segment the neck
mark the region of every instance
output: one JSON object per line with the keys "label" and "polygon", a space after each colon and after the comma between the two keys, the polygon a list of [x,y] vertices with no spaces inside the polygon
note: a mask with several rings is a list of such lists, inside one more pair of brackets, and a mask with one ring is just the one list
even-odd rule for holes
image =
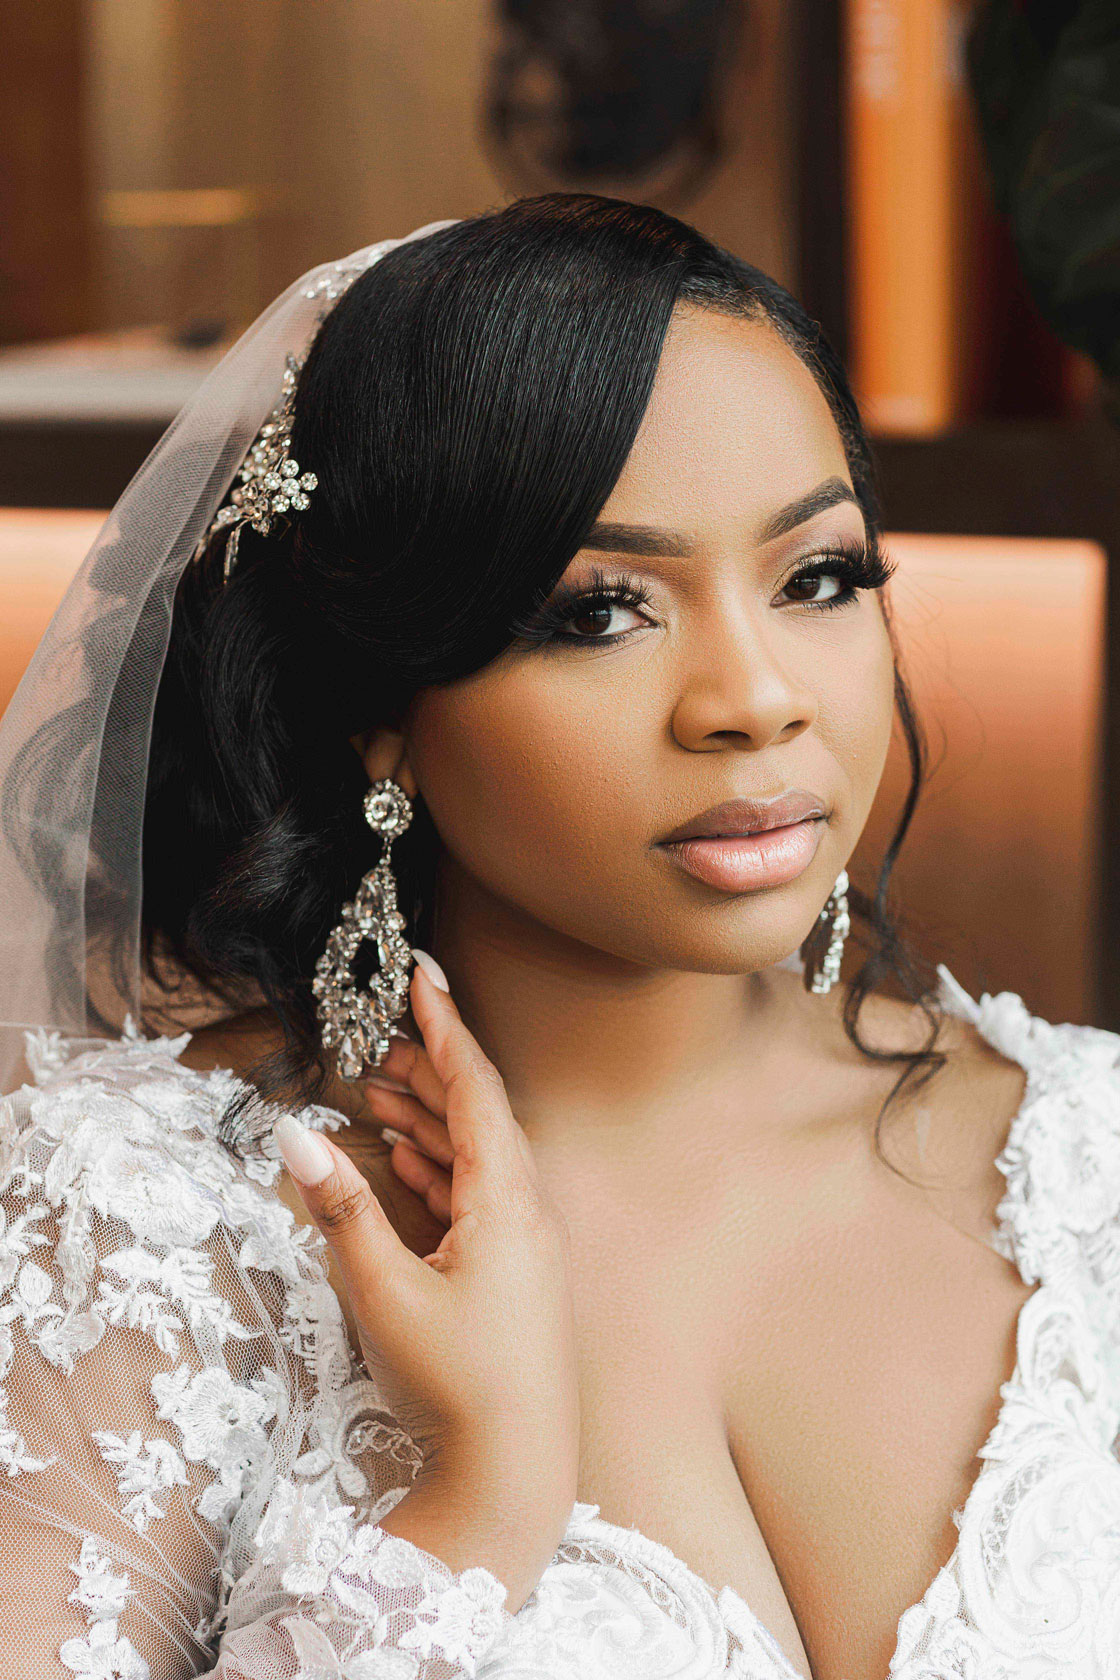
{"label": "neck", "polygon": [[677,1126],[683,1113],[726,1089],[729,1077],[770,1063],[796,1018],[801,1020],[799,977],[770,967],[753,973],[710,973],[656,968],[604,952],[542,925],[489,895],[461,871],[441,868],[433,954],[447,972],[453,998],[467,1026],[503,1076],[514,1113],[533,1142],[548,1142],[556,1131],[568,1137],[609,1118],[613,1126],[655,1127],[660,1117]]}

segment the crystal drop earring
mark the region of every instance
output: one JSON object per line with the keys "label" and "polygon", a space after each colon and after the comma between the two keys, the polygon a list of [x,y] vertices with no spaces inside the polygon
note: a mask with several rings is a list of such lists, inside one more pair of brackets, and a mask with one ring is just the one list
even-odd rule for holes
{"label": "crystal drop earring", "polygon": [[846,937],[850,929],[850,920],[847,896],[849,880],[846,870],[841,870],[828,899],[819,916],[817,926],[831,920],[829,942],[818,970],[810,963],[806,963],[804,973],[805,989],[818,994],[827,993],[839,978],[842,954]]}
{"label": "crystal drop earring", "polygon": [[[382,839],[381,858],[362,880],[353,899],[342,905],[340,923],[331,930],[324,952],[318,960],[311,989],[316,998],[323,1047],[336,1049],[339,1076],[348,1082],[358,1079],[367,1067],[377,1067],[389,1052],[391,1026],[405,1012],[414,957],[404,934],[405,920],[398,908],[395,878],[388,863],[391,843],[410,824],[414,809],[403,788],[389,777],[373,782],[364,799],[365,818]],[[379,967],[367,992],[358,988],[353,972],[353,960],[365,938],[376,945]]]}

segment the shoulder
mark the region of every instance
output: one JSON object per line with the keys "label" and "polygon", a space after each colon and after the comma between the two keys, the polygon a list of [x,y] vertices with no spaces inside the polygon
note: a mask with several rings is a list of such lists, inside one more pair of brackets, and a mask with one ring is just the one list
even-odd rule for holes
{"label": "shoulder", "polygon": [[[1017,1264],[1027,1282],[1063,1270],[1099,1280],[1110,1270],[1120,1312],[1120,1033],[1087,1025],[1051,1022],[1033,1013],[1020,995],[1009,991],[972,997],[941,964],[932,1003],[937,1032],[920,1006],[877,994],[868,995],[860,1012],[860,1034],[872,1048],[911,1052],[930,1046],[945,1058],[931,1075],[904,1084],[893,1118],[888,1108],[883,1138],[903,1171],[942,1186],[958,1185],[954,1218]],[[880,1101],[903,1069],[901,1061],[865,1065]],[[842,1033],[843,996],[834,1011],[834,1031]],[[854,1045],[844,1053],[862,1061]]]}
{"label": "shoulder", "polygon": [[[299,1226],[273,1188],[280,1164],[263,1150],[243,1161],[219,1137],[219,1124],[241,1083],[231,1073],[193,1073],[175,1061],[179,1040],[127,1039],[70,1055],[71,1043],[50,1039],[30,1046],[29,1065],[37,1082],[0,1099],[0,1383],[13,1356],[17,1331],[48,1363],[68,1375],[78,1361],[103,1392],[131,1382],[156,1352],[174,1365],[153,1378],[151,1392],[168,1418],[190,1410],[208,1384],[232,1382],[223,1349],[238,1344],[241,1370],[254,1368],[250,1391],[264,1383],[269,1394],[313,1371],[346,1379],[349,1363],[343,1318],[323,1267],[324,1238],[312,1226]],[[292,1353],[280,1366],[272,1369],[281,1343]],[[0,1471],[9,1444],[0,1426]]]}
{"label": "shoulder", "polygon": [[[82,1049],[56,1034],[27,1034],[27,1060],[35,1081],[0,1099],[0,1239],[13,1218],[53,1219],[59,1251],[90,1256],[118,1249],[123,1239],[166,1253],[213,1247],[222,1232],[239,1265],[278,1271],[293,1283],[306,1270],[309,1253],[324,1244],[312,1227],[299,1228],[274,1190],[282,1167],[270,1132],[274,1115],[230,1069],[191,1070],[177,1059],[190,1036],[148,1039],[128,1031],[121,1039]],[[304,1110],[301,1117],[313,1125],[341,1123],[326,1111]],[[229,1133],[229,1114],[241,1114],[244,1148]]]}
{"label": "shoulder", "polygon": [[1023,1068],[1026,1080],[1022,1100],[1012,1118],[996,1163],[1004,1179],[994,1246],[1016,1264],[1027,1282],[1040,1279],[1099,1297],[1107,1317],[1120,1328],[1120,1033],[1084,1024],[1050,1022],[1031,1011],[1020,995],[1007,991],[972,999],[942,967],[942,995],[988,1045]]}
{"label": "shoulder", "polygon": [[240,1224],[256,1211],[261,1189],[273,1182],[280,1168],[262,1152],[241,1161],[218,1135],[222,1119],[238,1091],[233,1075],[191,1073],[175,1060],[187,1038],[149,1040],[134,1036],[72,1055],[67,1040],[45,1034],[29,1036],[28,1059],[35,1081],[2,1101],[0,1123],[5,1149],[3,1183],[17,1173],[34,1184],[54,1208],[79,1195],[104,1217],[121,1220],[140,1238],[190,1246],[207,1237],[220,1219]]}
{"label": "shoulder", "polygon": [[1120,1318],[1120,1035],[1109,1030],[1076,1023],[1053,1023],[1033,1014],[1015,993],[982,996],[977,1005],[977,1028],[997,1047],[1021,1060],[1027,1071],[1027,1090],[999,1161],[1008,1186],[1000,1209],[1002,1250],[1016,1260],[1028,1278],[1081,1275],[1088,1284],[1105,1289]]}

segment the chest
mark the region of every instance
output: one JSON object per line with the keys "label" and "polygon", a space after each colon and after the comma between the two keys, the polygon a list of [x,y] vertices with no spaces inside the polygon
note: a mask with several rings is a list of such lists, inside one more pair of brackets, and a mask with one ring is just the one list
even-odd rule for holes
{"label": "chest", "polygon": [[679,1160],[676,1175],[643,1175],[608,1209],[604,1190],[557,1172],[552,1187],[572,1228],[583,1413],[579,1498],[598,1505],[602,1517],[659,1541],[715,1589],[731,1585],[779,1642],[796,1669],[813,1680],[885,1680],[902,1613],[921,1598],[957,1542],[951,1513],[964,1502],[981,1466],[975,1457],[996,1422],[1002,1384],[1013,1373],[1015,1320],[1030,1291],[1012,1266],[921,1192],[859,1155],[840,1155],[781,1173],[750,1164],[713,1176],[709,1162]]}

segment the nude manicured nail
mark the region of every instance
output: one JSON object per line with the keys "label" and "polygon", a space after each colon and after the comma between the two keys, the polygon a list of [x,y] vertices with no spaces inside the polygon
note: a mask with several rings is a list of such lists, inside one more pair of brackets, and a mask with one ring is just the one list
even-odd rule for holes
{"label": "nude manicured nail", "polygon": [[285,1115],[275,1122],[273,1132],[280,1153],[292,1177],[305,1187],[314,1187],[323,1181],[335,1167],[330,1150],[323,1141],[293,1116]]}
{"label": "nude manicured nail", "polygon": [[449,992],[449,983],[444,972],[436,960],[426,952],[418,948],[413,948],[413,955],[416,961],[434,985],[445,992]]}

